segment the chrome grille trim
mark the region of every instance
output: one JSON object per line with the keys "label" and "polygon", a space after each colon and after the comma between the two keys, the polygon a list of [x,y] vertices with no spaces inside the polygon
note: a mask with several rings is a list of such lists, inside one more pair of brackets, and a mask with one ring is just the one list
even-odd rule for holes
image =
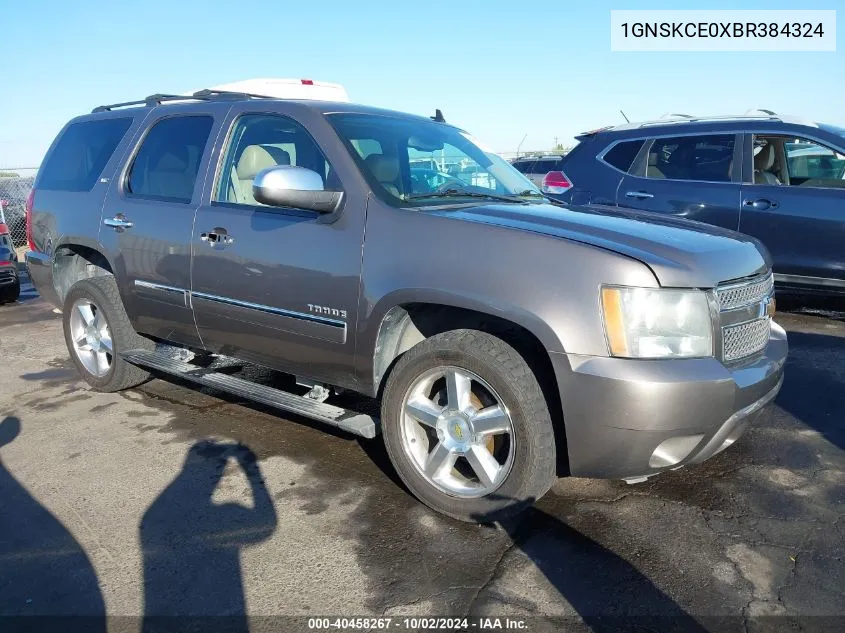
{"label": "chrome grille trim", "polygon": [[765,350],[771,331],[771,320],[768,309],[774,293],[774,278],[771,272],[767,274],[739,281],[726,282],[716,287],[715,292],[720,318],[719,344],[722,362],[733,363],[746,360],[759,355]]}
{"label": "chrome grille trim", "polygon": [[731,310],[744,306],[764,301],[771,295],[774,289],[774,279],[771,273],[767,275],[737,283],[730,283],[718,286],[716,292],[721,311]]}
{"label": "chrome grille trim", "polygon": [[722,357],[725,362],[734,362],[753,355],[763,350],[767,343],[770,335],[771,325],[771,320],[768,317],[724,328],[722,334]]}

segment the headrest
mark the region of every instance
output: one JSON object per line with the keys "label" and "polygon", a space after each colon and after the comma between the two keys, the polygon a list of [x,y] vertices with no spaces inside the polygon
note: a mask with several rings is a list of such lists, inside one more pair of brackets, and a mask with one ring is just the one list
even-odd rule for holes
{"label": "headrest", "polygon": [[366,164],[376,179],[381,183],[396,183],[400,172],[398,159],[393,157],[387,157],[381,154],[372,154],[365,159]]}
{"label": "headrest", "polygon": [[262,145],[250,145],[245,148],[237,164],[236,171],[238,178],[242,180],[253,180],[259,172],[265,169],[279,165],[290,165],[290,155],[284,150],[272,146]]}
{"label": "headrest", "polygon": [[754,165],[755,169],[765,171],[771,169],[774,163],[775,156],[774,147],[770,144],[766,143],[754,157]]}
{"label": "headrest", "polygon": [[657,166],[658,162],[658,156],[656,152],[649,152],[648,159],[648,166]]}
{"label": "headrest", "polygon": [[188,167],[188,154],[187,147],[183,146],[168,152],[161,156],[154,169],[157,172],[173,172],[182,173],[187,171]]}

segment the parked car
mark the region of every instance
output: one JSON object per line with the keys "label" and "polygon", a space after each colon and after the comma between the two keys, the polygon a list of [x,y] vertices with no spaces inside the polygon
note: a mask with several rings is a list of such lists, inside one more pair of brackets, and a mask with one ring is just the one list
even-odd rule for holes
{"label": "parked car", "polygon": [[[780,388],[787,347],[785,332],[771,319],[773,284],[768,256],[757,240],[680,219],[618,209],[587,210],[551,206],[532,184],[500,157],[482,150],[466,132],[441,121],[357,105],[200,93],[192,104],[159,97],[97,109],[68,123],[53,143],[38,174],[29,212],[33,251],[26,255],[31,278],[44,299],[61,308],[69,356],[94,390],[114,391],[139,385],[153,370],[222,390],[371,439],[381,432],[392,463],[410,491],[432,508],[461,520],[490,521],[514,513],[545,494],[558,474],[640,481],[670,468],[701,462],[731,445]],[[408,152],[438,155],[445,147],[478,177],[460,187],[412,189]],[[214,370],[214,354],[294,375],[300,389],[284,391],[233,374]],[[378,400],[381,414],[341,407],[334,394],[347,389]],[[90,156],[86,164],[69,165],[73,156]]]}
{"label": "parked car", "polygon": [[562,180],[563,155],[538,155],[519,157],[511,163],[516,169],[528,177],[530,181],[543,190],[547,194],[560,194],[567,188],[568,183]]}
{"label": "parked car", "polygon": [[0,204],[0,305],[18,300],[20,293],[20,281],[18,271],[18,259],[2,207]]}
{"label": "parked car", "polygon": [[845,207],[845,128],[765,114],[736,117],[679,118],[605,128],[579,137],[580,143],[565,157],[562,169],[570,184],[556,199],[577,204],[618,205],[690,218],[745,233],[762,240],[772,255],[777,286],[790,292],[836,294],[845,293],[845,225],[842,218]]}

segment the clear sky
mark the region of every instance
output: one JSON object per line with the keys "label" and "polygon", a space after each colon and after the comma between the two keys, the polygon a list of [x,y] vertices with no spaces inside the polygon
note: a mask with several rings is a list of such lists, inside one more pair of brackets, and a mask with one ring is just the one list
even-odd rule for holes
{"label": "clear sky", "polygon": [[620,108],[633,120],[658,117],[667,112],[702,114],[743,112],[755,106],[841,125],[845,124],[845,48],[839,35],[836,53],[654,53],[610,52],[610,9],[836,9],[842,0],[758,1],[734,2],[715,0],[685,4],[677,1],[556,1],[326,0],[145,0],[137,3],[118,0],[3,0],[0,12],[3,81],[0,85],[0,167],[36,166],[58,130],[71,117],[104,103],[135,99],[157,92],[181,92],[250,77],[301,77],[344,83],[353,101],[422,114],[441,108],[447,120],[467,129],[498,152],[514,152],[525,134],[522,150],[551,149],[555,137],[569,145],[575,133],[621,121]]}

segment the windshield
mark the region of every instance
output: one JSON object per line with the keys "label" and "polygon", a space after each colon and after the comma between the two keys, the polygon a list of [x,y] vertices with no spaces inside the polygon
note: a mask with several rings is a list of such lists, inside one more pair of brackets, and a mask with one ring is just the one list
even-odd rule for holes
{"label": "windshield", "polygon": [[333,114],[328,117],[338,133],[356,158],[375,193],[391,204],[415,206],[450,203],[471,202],[479,198],[523,204],[532,198],[542,199],[542,194],[530,181],[499,156],[482,148],[469,134],[446,124],[409,117],[362,114]]}

